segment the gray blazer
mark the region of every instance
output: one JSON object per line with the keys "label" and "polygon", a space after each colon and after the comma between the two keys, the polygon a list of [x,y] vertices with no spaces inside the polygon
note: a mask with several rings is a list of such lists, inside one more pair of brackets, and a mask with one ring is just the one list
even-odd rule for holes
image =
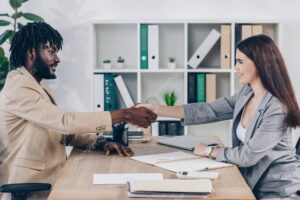
{"label": "gray blazer", "polygon": [[242,88],[238,93],[228,98],[223,97],[209,103],[196,103],[184,105],[185,118],[183,121],[184,125],[193,125],[205,123],[215,122],[223,120],[233,119],[232,138],[233,148],[227,147],[218,153],[216,160],[236,164],[239,168],[242,174],[249,186],[253,191],[257,198],[278,197],[284,197],[294,193],[300,189],[300,158],[295,153],[295,149],[292,145],[292,139],[291,130],[284,121],[285,115],[283,106],[279,100],[270,93],[266,92],[252,119],[246,132],[245,143],[241,143],[236,134],[236,130],[241,118],[242,111],[249,98],[253,95],[253,91],[251,87],[247,85]]}

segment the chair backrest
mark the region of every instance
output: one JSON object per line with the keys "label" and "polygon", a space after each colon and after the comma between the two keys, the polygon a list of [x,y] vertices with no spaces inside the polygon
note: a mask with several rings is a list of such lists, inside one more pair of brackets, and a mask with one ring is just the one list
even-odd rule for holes
{"label": "chair backrest", "polygon": [[300,156],[300,136],[296,145],[296,154]]}

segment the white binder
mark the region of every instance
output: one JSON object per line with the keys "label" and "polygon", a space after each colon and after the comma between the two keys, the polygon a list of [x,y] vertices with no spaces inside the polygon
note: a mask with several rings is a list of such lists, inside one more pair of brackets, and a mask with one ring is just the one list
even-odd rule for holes
{"label": "white binder", "polygon": [[121,75],[117,76],[114,79],[119,92],[120,93],[127,108],[134,106],[134,103],[131,97],[127,88]]}
{"label": "white binder", "polygon": [[190,59],[189,58],[188,64],[190,67],[195,68],[198,66],[208,53],[217,41],[218,41],[220,37],[220,33],[214,29],[212,29],[212,30],[202,43],[194,53]]}
{"label": "white binder", "polygon": [[149,64],[148,69],[158,69],[159,67],[159,29],[158,25],[149,25],[148,28],[148,66]]}
{"label": "white binder", "polygon": [[104,111],[104,75],[102,74],[94,74],[93,78],[94,90],[94,101],[93,103],[94,111]]}

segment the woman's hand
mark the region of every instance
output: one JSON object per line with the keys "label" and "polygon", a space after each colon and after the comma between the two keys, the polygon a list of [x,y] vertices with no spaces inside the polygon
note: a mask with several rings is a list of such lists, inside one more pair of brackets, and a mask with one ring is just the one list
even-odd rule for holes
{"label": "woman's hand", "polygon": [[203,144],[200,144],[196,145],[196,146],[194,150],[194,154],[201,156],[206,156],[205,151],[207,147],[207,145]]}

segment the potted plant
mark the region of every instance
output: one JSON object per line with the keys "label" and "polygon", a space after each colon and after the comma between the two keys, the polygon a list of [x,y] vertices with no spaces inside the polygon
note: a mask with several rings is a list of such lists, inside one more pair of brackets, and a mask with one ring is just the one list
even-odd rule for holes
{"label": "potted plant", "polygon": [[168,61],[168,67],[169,69],[173,69],[176,68],[176,62],[175,64],[176,59],[173,57],[169,57],[168,59],[169,63]]}
{"label": "potted plant", "polygon": [[111,69],[111,60],[107,59],[106,59],[104,60],[103,61],[103,65],[105,69]]}
{"label": "potted plant", "polygon": [[124,67],[125,59],[120,56],[119,56],[117,60],[117,68],[123,68]]}
{"label": "potted plant", "polygon": [[[13,70],[14,69],[19,66],[12,66],[9,62],[8,56],[5,55],[5,50],[1,47],[5,42],[10,43],[13,37],[18,30],[24,26],[25,25],[18,21],[23,18],[29,21],[37,22],[42,21],[44,21],[43,18],[35,14],[26,12],[22,12],[19,10],[23,3],[24,3],[29,0],[9,0],[9,3],[12,8],[14,12],[10,14],[11,13],[0,13],[0,24],[1,30],[4,30],[4,32],[0,34],[0,90],[1,90],[5,82],[6,77],[9,71]],[[4,26],[10,27],[6,30],[2,29],[2,27],[6,27]]]}
{"label": "potted plant", "polygon": [[176,93],[175,95],[175,91],[168,91],[164,93],[163,96],[165,102],[167,106],[174,106],[176,102],[177,98]]}

